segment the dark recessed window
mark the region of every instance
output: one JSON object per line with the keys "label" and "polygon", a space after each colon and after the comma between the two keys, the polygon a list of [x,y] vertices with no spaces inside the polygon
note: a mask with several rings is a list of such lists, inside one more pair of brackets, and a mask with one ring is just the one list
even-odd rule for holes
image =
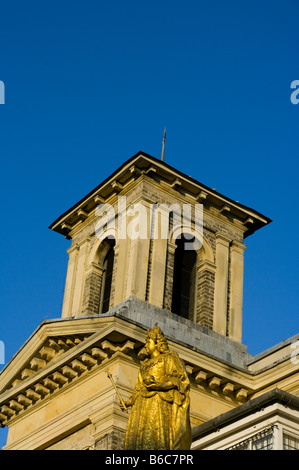
{"label": "dark recessed window", "polygon": [[103,313],[108,312],[109,308],[111,292],[112,283],[112,279],[114,260],[114,240],[106,255],[103,266],[103,275],[102,280],[101,293],[100,312]]}
{"label": "dark recessed window", "polygon": [[175,251],[173,288],[172,305],[172,312],[185,318],[193,320],[194,316],[196,285],[196,261],[197,255],[195,250],[186,250],[185,242],[191,240],[182,236],[181,239],[177,239],[176,242],[177,247]]}

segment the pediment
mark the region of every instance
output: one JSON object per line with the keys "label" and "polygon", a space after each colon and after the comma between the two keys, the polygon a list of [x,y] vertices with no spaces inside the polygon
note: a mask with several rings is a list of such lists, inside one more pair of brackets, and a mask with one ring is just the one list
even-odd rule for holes
{"label": "pediment", "polygon": [[50,363],[58,359],[59,357],[84,341],[89,336],[77,335],[70,335],[68,336],[62,335],[60,336],[53,336],[46,339],[34,353],[31,358],[27,359],[16,373],[11,381],[6,385],[6,390],[16,386],[20,382],[34,375],[39,371],[44,368]]}
{"label": "pediment", "polygon": [[40,328],[31,336],[27,342],[7,365],[0,375],[1,382],[0,397],[0,426],[5,425],[21,412],[34,405],[53,393],[100,365],[116,354],[134,354],[135,358],[143,346],[142,341],[126,334],[123,327],[122,321],[113,317],[98,318],[87,318],[60,320],[42,324]]}

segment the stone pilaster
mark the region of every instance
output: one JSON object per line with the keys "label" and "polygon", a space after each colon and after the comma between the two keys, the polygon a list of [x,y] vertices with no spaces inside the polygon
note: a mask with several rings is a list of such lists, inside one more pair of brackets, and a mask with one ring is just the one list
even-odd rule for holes
{"label": "stone pilaster", "polygon": [[230,254],[230,291],[229,314],[229,319],[228,336],[236,341],[241,342],[242,338],[242,317],[243,295],[243,281],[244,251],[246,248],[245,244],[235,241],[231,243]]}
{"label": "stone pilaster", "polygon": [[173,286],[174,270],[174,263],[176,244],[168,241],[167,251],[166,258],[166,268],[164,292],[164,308],[170,311],[171,311],[172,305]]}
{"label": "stone pilaster", "polygon": [[62,313],[62,318],[68,317],[72,316],[72,304],[74,288],[76,273],[78,257],[79,247],[77,244],[71,246],[67,252],[69,256],[68,264],[66,281],[64,295]]}
{"label": "stone pilaster", "polygon": [[229,254],[229,245],[231,240],[220,234],[216,234],[216,267],[215,286],[214,307],[213,330],[221,334],[226,335],[227,311],[228,285]]}

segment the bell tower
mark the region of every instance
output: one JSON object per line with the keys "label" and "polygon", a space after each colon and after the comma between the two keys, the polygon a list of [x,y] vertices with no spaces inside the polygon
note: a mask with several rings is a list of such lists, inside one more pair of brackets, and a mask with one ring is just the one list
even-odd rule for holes
{"label": "bell tower", "polygon": [[255,382],[248,365],[250,356],[242,342],[242,317],[244,242],[247,237],[271,222],[267,217],[211,189],[160,160],[140,151],[124,163],[111,175],[50,225],[50,229],[71,240],[61,318],[44,321],[0,373],[0,425],[9,427],[6,449],[122,449],[128,416],[119,406],[119,399],[106,374],[111,375],[123,399],[127,400],[134,389],[140,364],[143,357],[146,331],[157,323],[170,345],[184,363],[191,384],[190,397],[190,416],[192,428],[240,405],[260,391],[261,385]]}
{"label": "bell tower", "polygon": [[[77,317],[105,313],[131,297],[139,299],[188,319],[238,342],[242,340],[243,255],[245,247],[244,239],[262,226],[270,223],[268,219],[255,211],[229,199],[176,170],[165,163],[140,151],[78,203],[54,222],[50,227],[73,241],[68,251],[69,259],[62,314],[62,318]],[[200,211],[200,221],[196,221],[196,210]],[[197,243],[191,244],[192,237],[197,237]]]}

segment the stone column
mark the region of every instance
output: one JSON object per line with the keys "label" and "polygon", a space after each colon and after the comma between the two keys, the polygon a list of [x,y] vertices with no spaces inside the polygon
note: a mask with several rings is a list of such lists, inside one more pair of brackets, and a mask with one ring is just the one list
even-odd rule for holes
{"label": "stone column", "polygon": [[62,314],[62,318],[68,317],[72,317],[72,305],[73,295],[75,280],[77,264],[79,248],[80,247],[76,244],[70,247],[67,251],[69,256],[67,272],[65,287],[63,303]]}
{"label": "stone column", "polygon": [[113,306],[118,304],[125,300],[126,296],[126,284],[128,268],[128,257],[130,242],[131,241],[127,238],[123,239],[119,239],[116,245],[114,250],[115,254],[115,261],[114,268],[115,272],[113,275],[113,285],[114,291],[113,302]]}
{"label": "stone column", "polygon": [[117,244],[113,247],[114,253],[113,269],[112,276],[111,288],[109,306],[109,310],[113,308],[115,305],[115,286],[117,269],[118,265],[119,249],[119,245]]}
{"label": "stone column", "polygon": [[227,321],[227,311],[228,289],[228,280],[229,258],[229,245],[231,240],[219,233],[216,236],[216,269],[215,284],[214,303],[214,307],[213,330],[223,335],[226,335]]}
{"label": "stone column", "polygon": [[78,316],[82,315],[81,311],[83,298],[85,279],[85,274],[86,262],[88,254],[90,238],[88,237],[78,244],[79,250],[77,256],[77,262],[75,280],[73,293],[72,308],[72,316]]}
{"label": "stone column", "polygon": [[145,301],[146,295],[148,273],[149,253],[150,241],[150,217],[149,202],[140,200],[131,206],[134,209],[128,210],[127,219],[127,224],[128,250],[127,255],[126,290],[126,297],[134,296]]}
{"label": "stone column", "polygon": [[228,324],[229,337],[239,342],[242,340],[242,317],[243,295],[243,279],[244,251],[247,247],[242,243],[237,241],[233,241],[231,246],[230,257],[230,294],[229,317],[229,326]]}
{"label": "stone column", "polygon": [[174,269],[174,260],[175,256],[176,244],[174,243],[168,242],[167,246],[166,263],[166,271],[165,275],[166,277],[165,284],[164,299],[164,303],[163,307],[168,310],[171,311],[172,305],[173,285]]}
{"label": "stone column", "polygon": [[168,239],[169,211],[162,208],[157,209],[151,222],[154,224],[153,230],[151,233],[152,238],[151,269],[150,275],[149,302],[159,307],[163,308],[166,270],[166,266]]}
{"label": "stone column", "polygon": [[149,239],[144,239],[142,240],[139,239],[135,240],[130,240],[130,244],[127,276],[126,297],[134,296],[140,299],[145,300],[146,292],[148,269],[149,249]]}

